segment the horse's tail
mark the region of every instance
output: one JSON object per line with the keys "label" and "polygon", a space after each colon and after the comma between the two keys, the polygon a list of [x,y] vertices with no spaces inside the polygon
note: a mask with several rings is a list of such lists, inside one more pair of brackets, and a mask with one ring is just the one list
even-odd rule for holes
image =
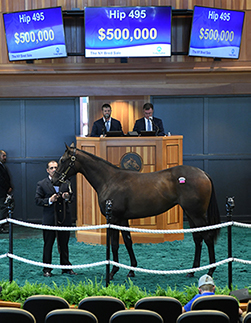
{"label": "horse's tail", "polygon": [[[212,191],[208,208],[207,213],[208,221],[209,225],[210,225],[220,224],[220,214],[216,197],[213,181],[212,180],[208,174],[206,174],[210,180],[211,182],[212,187]],[[214,235],[214,240],[216,241],[218,237],[220,232],[220,228],[218,229],[212,230]]]}

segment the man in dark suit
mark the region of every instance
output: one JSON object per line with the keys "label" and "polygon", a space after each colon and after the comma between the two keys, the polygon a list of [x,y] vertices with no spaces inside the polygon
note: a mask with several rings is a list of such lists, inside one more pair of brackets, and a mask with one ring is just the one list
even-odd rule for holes
{"label": "man in dark suit", "polygon": [[[11,193],[13,188],[12,187],[10,176],[7,168],[5,165],[7,157],[6,152],[2,150],[0,150],[0,220],[1,220],[8,217],[8,210],[4,202],[5,202],[7,195]],[[8,230],[4,228],[4,224],[0,226],[0,233],[8,233]]]}
{"label": "man in dark suit", "polygon": [[[35,199],[36,205],[43,207],[43,213],[42,224],[52,226],[72,226],[71,216],[69,208],[69,204],[72,198],[72,191],[70,187],[67,183],[64,183],[59,186],[52,186],[51,179],[58,166],[57,162],[51,160],[47,165],[47,173],[50,175],[37,183]],[[57,237],[58,247],[60,255],[60,265],[70,265],[69,256],[68,244],[70,236],[70,231],[63,231],[43,230],[44,247],[43,250],[43,263],[51,264],[52,258],[52,251],[54,242]],[[43,271],[45,277],[52,277],[51,270],[53,269],[44,267]],[[70,269],[63,269],[61,274],[77,275],[74,271]]]}
{"label": "man in dark suit", "polygon": [[105,137],[107,132],[110,131],[122,131],[122,127],[120,121],[117,120],[113,118],[111,118],[111,112],[112,110],[110,105],[108,104],[104,104],[102,107],[102,111],[103,117],[100,119],[94,122],[91,133],[90,137]]}
{"label": "man in dark suit", "polygon": [[141,131],[155,131],[156,135],[160,136],[164,136],[165,134],[162,120],[153,116],[153,111],[154,109],[152,104],[150,103],[145,103],[143,107],[143,111],[144,117],[140,119],[136,120],[133,130],[133,131],[137,131],[140,134]]}

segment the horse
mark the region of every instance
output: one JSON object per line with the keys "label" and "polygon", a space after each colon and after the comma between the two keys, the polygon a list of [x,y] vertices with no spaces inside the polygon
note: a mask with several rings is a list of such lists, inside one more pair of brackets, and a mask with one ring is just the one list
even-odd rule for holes
{"label": "horse", "polygon": [[[106,216],[106,201],[112,200],[112,211],[110,223],[121,226],[129,227],[128,219],[132,219],[156,216],[170,209],[176,205],[180,205],[187,216],[189,224],[191,228],[201,227],[220,223],[220,216],[215,193],[213,182],[209,175],[202,170],[193,166],[182,165],[159,171],[148,173],[142,173],[132,170],[122,169],[99,157],[87,152],[71,146],[66,146],[65,152],[59,161],[57,170],[53,176],[52,181],[53,185],[58,185],[77,173],[82,173],[97,193],[99,206],[102,214]],[[193,232],[193,238],[195,245],[195,253],[194,257],[193,268],[200,267],[200,261],[203,239],[207,245],[210,264],[215,263],[215,255],[214,244],[219,233],[219,229],[215,229],[198,232]],[[130,258],[131,267],[137,267],[137,261],[133,250],[133,246],[130,232],[121,230],[121,233]],[[111,230],[111,245],[114,262],[119,262],[118,252],[119,246],[119,230]],[[114,265],[109,275],[111,280],[120,267]],[[216,268],[214,267],[209,269],[208,273],[211,277]],[[130,270],[127,277],[135,277],[134,271]],[[187,275],[193,277],[194,275],[193,271]]]}

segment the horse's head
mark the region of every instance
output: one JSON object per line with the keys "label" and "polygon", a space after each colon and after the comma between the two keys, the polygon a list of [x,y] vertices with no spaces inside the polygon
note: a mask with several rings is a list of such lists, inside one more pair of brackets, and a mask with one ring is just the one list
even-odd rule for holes
{"label": "horse's head", "polygon": [[76,149],[73,144],[69,147],[70,146],[66,145],[66,150],[64,154],[60,159],[58,165],[58,167],[52,178],[52,184],[54,185],[58,185],[61,183],[67,181],[65,180],[72,176],[76,174],[75,164],[76,158]]}

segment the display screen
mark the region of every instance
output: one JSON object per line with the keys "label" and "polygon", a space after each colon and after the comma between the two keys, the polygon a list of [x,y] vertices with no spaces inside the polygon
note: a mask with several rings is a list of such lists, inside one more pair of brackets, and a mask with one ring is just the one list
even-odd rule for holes
{"label": "display screen", "polygon": [[163,7],[89,7],[85,8],[85,57],[92,57],[162,57],[171,56],[171,7]]}
{"label": "display screen", "polygon": [[194,10],[190,40],[189,55],[194,56],[220,58],[230,58],[235,59],[239,58],[240,47],[241,41],[244,18],[245,13],[241,11],[237,11],[211,8],[207,7],[194,6]]}
{"label": "display screen", "polygon": [[54,58],[65,57],[67,56],[63,24],[62,11],[61,7],[56,7],[52,8],[47,8],[25,11],[21,12],[5,13],[3,15],[5,30],[9,59],[9,61],[24,60],[30,60],[48,58]]}

